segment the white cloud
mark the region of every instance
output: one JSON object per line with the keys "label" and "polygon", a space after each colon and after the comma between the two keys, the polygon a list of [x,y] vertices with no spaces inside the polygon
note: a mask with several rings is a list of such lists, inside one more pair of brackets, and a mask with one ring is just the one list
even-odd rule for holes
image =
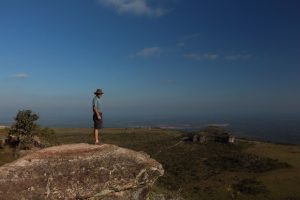
{"label": "white cloud", "polygon": [[140,16],[144,15],[152,17],[159,17],[165,14],[166,14],[167,11],[161,8],[152,8],[147,2],[147,0],[97,0],[101,3],[106,6],[111,7],[121,14],[126,13]]}
{"label": "white cloud", "polygon": [[163,50],[159,47],[152,47],[150,48],[145,48],[140,51],[136,54],[137,56],[146,57],[157,57],[161,55],[162,51]]}
{"label": "white cloud", "polygon": [[194,60],[215,60],[217,59],[219,55],[217,54],[206,53],[202,54],[192,53],[190,54],[185,54],[184,56],[187,58]]}
{"label": "white cloud", "polygon": [[249,59],[253,56],[249,54],[243,54],[245,55],[241,54],[238,54],[234,55],[226,56],[225,59],[230,61],[234,61],[243,60]]}
{"label": "white cloud", "polygon": [[25,73],[17,73],[19,74],[15,74],[11,76],[12,78],[21,79],[25,79],[29,77],[29,74]]}

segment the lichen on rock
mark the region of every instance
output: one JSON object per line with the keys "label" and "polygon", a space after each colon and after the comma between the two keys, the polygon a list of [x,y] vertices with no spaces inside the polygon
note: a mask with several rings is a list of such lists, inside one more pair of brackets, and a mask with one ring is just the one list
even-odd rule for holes
{"label": "lichen on rock", "polygon": [[30,154],[13,162],[0,167],[0,199],[25,199],[78,199],[101,200],[142,200],[146,199],[150,188],[154,183],[158,177],[163,175],[164,171],[161,164],[151,158],[146,154],[108,144],[98,145],[82,144],[71,144],[52,147],[37,151]]}

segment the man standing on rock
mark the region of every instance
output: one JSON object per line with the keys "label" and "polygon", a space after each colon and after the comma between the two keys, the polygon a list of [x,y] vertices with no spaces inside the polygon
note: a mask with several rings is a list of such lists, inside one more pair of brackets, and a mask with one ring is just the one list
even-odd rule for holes
{"label": "man standing on rock", "polygon": [[103,94],[104,94],[101,89],[97,89],[95,93],[94,92],[95,96],[92,101],[93,107],[93,112],[94,130],[95,144],[100,144],[99,138],[99,134],[101,127],[102,129],[103,120],[100,103],[100,99]]}

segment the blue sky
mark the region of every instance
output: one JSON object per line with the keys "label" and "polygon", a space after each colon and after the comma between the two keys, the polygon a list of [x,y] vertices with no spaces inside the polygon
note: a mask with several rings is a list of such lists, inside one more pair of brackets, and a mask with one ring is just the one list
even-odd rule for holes
{"label": "blue sky", "polygon": [[153,117],[212,116],[274,115],[298,115],[300,111],[300,44],[300,4],[298,0],[185,0],[15,0],[0,0],[0,120],[6,121],[12,118],[18,110],[27,108],[39,113],[45,121],[59,117],[72,119],[78,116],[90,116],[93,93],[97,88],[102,88],[105,93],[102,100],[104,113],[110,117]]}

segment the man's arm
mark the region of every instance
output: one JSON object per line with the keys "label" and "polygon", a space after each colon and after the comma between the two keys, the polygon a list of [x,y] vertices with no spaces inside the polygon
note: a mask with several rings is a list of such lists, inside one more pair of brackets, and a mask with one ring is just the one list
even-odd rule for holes
{"label": "man's arm", "polygon": [[96,113],[98,119],[101,120],[101,116],[96,106],[94,104],[93,109],[94,113]]}
{"label": "man's arm", "polygon": [[92,102],[93,106],[93,111],[97,116],[98,120],[101,120],[101,114],[98,110],[97,105],[97,101],[96,96],[93,100],[93,104]]}

